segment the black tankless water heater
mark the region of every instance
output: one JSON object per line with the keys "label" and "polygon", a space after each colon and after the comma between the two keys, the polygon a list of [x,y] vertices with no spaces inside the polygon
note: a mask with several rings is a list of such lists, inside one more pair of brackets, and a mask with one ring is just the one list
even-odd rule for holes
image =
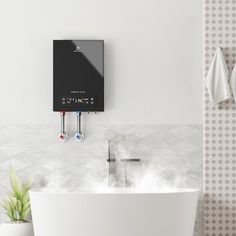
{"label": "black tankless water heater", "polygon": [[53,110],[61,112],[95,112],[104,111],[104,40],[54,40],[53,43]]}

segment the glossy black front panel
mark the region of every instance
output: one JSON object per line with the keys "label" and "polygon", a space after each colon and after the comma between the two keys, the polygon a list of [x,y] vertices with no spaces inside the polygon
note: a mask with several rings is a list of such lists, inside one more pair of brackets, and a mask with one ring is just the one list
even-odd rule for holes
{"label": "glossy black front panel", "polygon": [[53,111],[104,111],[104,41],[100,40],[54,40],[53,43]]}

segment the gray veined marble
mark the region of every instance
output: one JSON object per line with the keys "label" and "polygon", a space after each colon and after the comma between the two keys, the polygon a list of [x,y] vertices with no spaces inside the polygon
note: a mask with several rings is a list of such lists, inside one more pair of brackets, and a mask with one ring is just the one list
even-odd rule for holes
{"label": "gray veined marble", "polygon": [[[66,143],[61,143],[56,140],[56,136],[58,131],[55,127],[37,126],[16,126],[0,127],[0,199],[6,194],[5,187],[9,186],[8,177],[8,168],[11,163],[23,179],[30,175],[33,176],[35,186],[41,186],[55,189],[65,187],[92,187],[99,188],[107,185],[108,169],[108,164],[106,160],[108,156],[108,146],[107,139],[111,140],[111,155],[117,160],[111,166],[110,179],[113,186],[134,186],[162,188],[171,187],[177,187],[202,188],[202,127],[197,125],[131,125],[127,126],[116,126],[110,127],[102,126],[98,127],[90,133],[87,133],[87,137],[84,143],[78,143],[72,138]],[[195,236],[202,236],[202,205],[200,200],[195,232]],[[121,158],[140,158],[141,162],[121,162]],[[2,210],[0,212],[0,221],[4,219]]]}

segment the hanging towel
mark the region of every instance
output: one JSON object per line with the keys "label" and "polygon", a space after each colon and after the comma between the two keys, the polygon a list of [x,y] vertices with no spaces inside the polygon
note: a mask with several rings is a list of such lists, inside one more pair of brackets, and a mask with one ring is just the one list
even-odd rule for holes
{"label": "hanging towel", "polygon": [[231,95],[229,85],[229,73],[225,60],[224,56],[222,52],[221,48],[217,48],[217,49],[210,67],[208,74],[206,78],[206,87],[208,90],[210,99],[212,103],[217,104],[230,98],[231,98]]}
{"label": "hanging towel", "polygon": [[236,102],[236,63],[232,71],[230,78],[230,85],[231,89],[235,102]]}

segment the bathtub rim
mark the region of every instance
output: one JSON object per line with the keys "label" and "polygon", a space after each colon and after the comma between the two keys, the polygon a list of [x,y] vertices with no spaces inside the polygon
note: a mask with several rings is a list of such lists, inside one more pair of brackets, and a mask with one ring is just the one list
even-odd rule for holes
{"label": "bathtub rim", "polygon": [[165,190],[157,190],[149,188],[113,188],[107,189],[101,188],[61,188],[57,190],[53,189],[40,188],[37,188],[29,190],[30,195],[33,194],[66,194],[75,195],[98,194],[96,195],[105,194],[134,194],[177,194],[200,193],[200,189],[196,188],[176,188]]}

